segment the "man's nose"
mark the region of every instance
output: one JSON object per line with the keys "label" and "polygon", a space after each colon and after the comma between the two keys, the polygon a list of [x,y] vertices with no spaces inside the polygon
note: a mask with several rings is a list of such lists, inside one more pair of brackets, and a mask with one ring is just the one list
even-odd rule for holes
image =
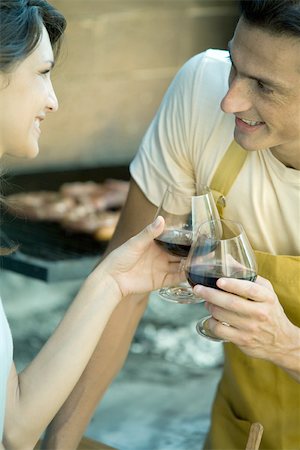
{"label": "man's nose", "polygon": [[230,82],[228,90],[221,102],[221,109],[226,113],[231,113],[235,114],[235,113],[248,111],[252,108],[251,96],[249,90],[249,86],[247,86],[247,79],[240,79],[236,77]]}

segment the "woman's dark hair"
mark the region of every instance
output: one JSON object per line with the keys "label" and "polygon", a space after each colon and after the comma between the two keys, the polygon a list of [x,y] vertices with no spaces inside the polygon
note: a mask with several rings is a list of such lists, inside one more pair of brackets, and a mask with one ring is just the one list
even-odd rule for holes
{"label": "woman's dark hair", "polygon": [[[0,0],[0,72],[9,73],[20,62],[32,53],[35,49],[40,41],[42,34],[43,24],[47,30],[55,58],[58,56],[62,36],[66,26],[66,21],[63,15],[59,12],[45,0]],[[17,248],[12,245],[5,249],[2,245],[2,236],[0,232],[0,255],[10,254]],[[0,220],[5,206],[5,201],[0,193]]]}
{"label": "woman's dark hair", "polygon": [[300,37],[300,0],[240,0],[240,5],[241,15],[244,20],[251,25],[259,27],[274,34],[279,34],[297,37]]}
{"label": "woman's dark hair", "polygon": [[46,26],[55,57],[56,57],[59,51],[62,36],[66,26],[66,21],[63,15],[59,12],[45,0],[0,0],[0,71],[8,72],[19,62],[25,59],[36,47],[40,40],[42,33],[42,25]]}

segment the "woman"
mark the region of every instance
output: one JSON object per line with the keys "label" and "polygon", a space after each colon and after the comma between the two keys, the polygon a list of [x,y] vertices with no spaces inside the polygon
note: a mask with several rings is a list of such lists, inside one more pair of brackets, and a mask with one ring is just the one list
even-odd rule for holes
{"label": "woman", "polygon": [[[164,221],[159,217],[155,222],[109,255],[88,277],[53,335],[28,367],[18,375],[12,360],[12,346],[11,335],[0,299],[0,448],[17,449],[32,449],[42,433],[71,392],[86,366],[113,310],[129,294],[151,291],[162,285],[180,281],[179,262],[175,257],[167,256],[152,240],[163,231]],[[40,152],[38,142],[41,131],[40,126],[47,114],[58,110],[58,103],[51,83],[50,74],[65,26],[65,18],[44,0],[0,0],[0,155],[7,153],[20,157],[33,158]]]}

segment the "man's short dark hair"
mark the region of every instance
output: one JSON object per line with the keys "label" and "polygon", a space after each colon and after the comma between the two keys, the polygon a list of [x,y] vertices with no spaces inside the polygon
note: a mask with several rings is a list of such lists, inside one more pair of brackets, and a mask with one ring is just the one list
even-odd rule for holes
{"label": "man's short dark hair", "polygon": [[253,25],[275,34],[289,35],[296,37],[300,37],[300,0],[240,0],[241,15],[244,20],[251,25]]}

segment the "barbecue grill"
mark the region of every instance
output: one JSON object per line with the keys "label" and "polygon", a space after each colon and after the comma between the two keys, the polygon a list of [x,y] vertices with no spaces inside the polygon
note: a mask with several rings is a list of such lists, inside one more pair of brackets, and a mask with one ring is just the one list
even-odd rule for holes
{"label": "barbecue grill", "polygon": [[[1,246],[5,246],[10,242],[19,246],[17,250],[10,255],[0,257],[0,263],[2,268],[23,274],[27,276],[40,279],[48,282],[85,278],[101,258],[107,245],[107,241],[98,241],[88,234],[68,232],[61,227],[57,222],[32,221],[6,213],[1,214],[1,232],[0,236]],[[57,190],[61,184],[67,182],[92,180],[96,182],[102,182],[107,178],[129,180],[128,166],[110,166],[99,168],[26,174],[13,176],[8,180],[5,195],[22,191]]]}

